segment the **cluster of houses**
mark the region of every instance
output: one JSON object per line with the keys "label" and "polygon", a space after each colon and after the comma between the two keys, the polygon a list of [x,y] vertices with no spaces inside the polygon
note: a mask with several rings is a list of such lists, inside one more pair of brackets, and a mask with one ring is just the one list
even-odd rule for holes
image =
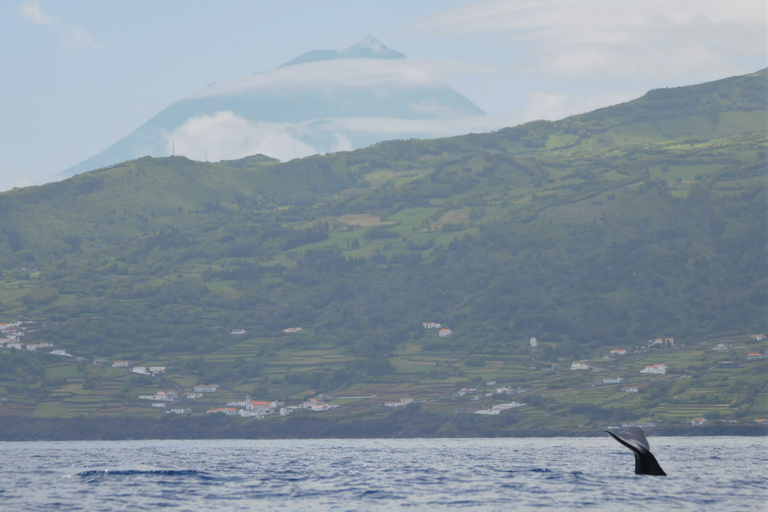
{"label": "cluster of houses", "polygon": [[135,366],[131,367],[132,363],[128,361],[115,361],[110,365],[115,368],[130,368],[130,372],[143,375],[148,375],[155,376],[166,371],[166,366],[151,366],[147,367],[143,366]]}
{"label": "cluster of houses", "polygon": [[165,372],[166,367],[162,366],[155,366],[145,367],[135,367],[131,368],[131,372],[138,374],[156,376],[157,374]]}
{"label": "cluster of houses", "polygon": [[25,335],[25,329],[21,320],[17,320],[16,322],[6,323],[0,324],[0,335],[2,335],[2,339],[0,339],[0,344],[4,341],[7,343],[20,341]]}
{"label": "cluster of houses", "polygon": [[313,411],[323,411],[338,407],[324,402],[318,398],[311,398],[298,406],[285,406],[284,402],[280,401],[257,401],[251,400],[250,396],[246,396],[244,401],[232,401],[227,404],[227,407],[213,408],[207,411],[208,414],[215,414],[219,413],[227,415],[238,415],[242,417],[257,418],[263,418],[269,415],[278,415],[285,416],[290,414],[297,409],[305,409]]}
{"label": "cluster of houses", "polygon": [[302,331],[302,327],[289,327],[282,330],[285,333],[297,333]]}
{"label": "cluster of houses", "polygon": [[221,413],[227,415],[238,415],[242,417],[261,418],[275,414],[286,415],[291,412],[284,407],[284,403],[279,401],[259,401],[251,400],[250,396],[246,396],[244,401],[232,401],[227,404],[227,407],[209,409],[206,413],[211,414]]}
{"label": "cluster of houses", "polygon": [[[0,348],[14,348],[18,350],[25,349],[31,351],[41,351],[54,348],[54,343],[50,342],[26,343],[21,343],[26,335],[26,328],[23,324],[33,324],[34,322],[18,320],[14,322],[0,324]],[[73,357],[62,350],[47,350],[54,355],[60,355],[68,357]]]}

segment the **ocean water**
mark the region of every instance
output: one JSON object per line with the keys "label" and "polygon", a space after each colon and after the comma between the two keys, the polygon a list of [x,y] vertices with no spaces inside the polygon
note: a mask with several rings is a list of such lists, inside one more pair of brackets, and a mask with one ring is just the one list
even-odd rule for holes
{"label": "ocean water", "polygon": [[0,511],[82,511],[142,510],[205,511],[234,510],[337,510],[342,511],[397,510],[501,510],[724,511],[768,510],[768,439],[752,437],[650,437],[651,449],[669,477],[635,476],[633,454],[607,436],[594,438],[294,440],[228,440],[89,442],[0,442]]}

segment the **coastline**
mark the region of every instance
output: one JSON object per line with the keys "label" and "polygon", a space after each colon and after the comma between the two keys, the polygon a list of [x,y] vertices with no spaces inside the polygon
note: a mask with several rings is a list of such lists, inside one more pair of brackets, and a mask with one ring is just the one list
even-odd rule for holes
{"label": "coastline", "polygon": [[[223,416],[146,418],[124,417],[100,418],[40,419],[12,417],[0,417],[0,441],[87,441],[217,439],[316,439],[415,438],[586,437],[605,436],[603,427],[570,429],[509,429],[500,424],[461,424],[442,417],[420,416],[411,422],[389,421],[358,421],[344,423],[309,417],[291,418],[286,421],[252,421]],[[649,437],[685,436],[690,437],[735,436],[768,436],[768,428],[761,425],[731,425],[725,426],[655,427],[646,430]]]}

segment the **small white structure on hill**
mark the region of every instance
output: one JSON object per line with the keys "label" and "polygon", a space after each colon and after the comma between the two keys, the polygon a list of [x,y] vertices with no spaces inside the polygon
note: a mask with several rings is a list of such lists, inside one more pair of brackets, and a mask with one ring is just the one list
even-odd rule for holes
{"label": "small white structure on hill", "polygon": [[537,347],[538,345],[538,341],[535,337],[531,337],[529,341],[531,347]]}
{"label": "small white structure on hill", "polygon": [[642,370],[640,370],[640,373],[651,374],[661,374],[661,375],[665,374],[668,367],[663,364],[655,364],[653,365],[648,365]]}
{"label": "small white structure on hill", "polygon": [[581,361],[579,362],[573,362],[571,366],[570,367],[571,370],[586,370],[590,369],[590,365],[589,367],[585,362]]}
{"label": "small white structure on hill", "polygon": [[452,332],[450,329],[446,328],[444,329],[440,329],[439,334],[438,332],[439,337],[450,337],[452,333]]}

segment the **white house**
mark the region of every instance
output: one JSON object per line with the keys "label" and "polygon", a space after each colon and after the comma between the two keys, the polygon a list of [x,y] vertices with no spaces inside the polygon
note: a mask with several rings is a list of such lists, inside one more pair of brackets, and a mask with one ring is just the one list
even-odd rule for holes
{"label": "white house", "polygon": [[217,385],[196,385],[194,389],[195,393],[209,393],[216,392],[218,387]]}
{"label": "white house", "polygon": [[760,353],[751,353],[747,355],[747,360],[759,360],[763,359],[763,355]]}
{"label": "white house", "polygon": [[234,329],[229,333],[232,335],[241,335],[246,333],[246,330],[242,329]]}
{"label": "white house", "polygon": [[324,411],[336,407],[331,405],[314,398],[311,398],[303,403],[302,403],[300,407],[314,411]]}
{"label": "white house", "polygon": [[26,349],[31,351],[35,351],[41,348],[46,348],[55,346],[52,344],[54,343],[46,342],[42,342],[40,343],[28,344],[26,345]]}
{"label": "white house", "polygon": [[446,328],[444,329],[440,329],[439,334],[438,332],[439,337],[450,337],[452,333],[452,332],[450,329]]}
{"label": "white house", "polygon": [[535,337],[531,337],[529,341],[531,347],[537,347],[538,345],[538,341]]}
{"label": "white house", "polygon": [[573,362],[571,366],[570,367],[571,370],[587,370],[591,367],[584,362],[583,361],[579,362]]}
{"label": "white house", "polygon": [[602,380],[603,385],[604,384],[617,384],[623,381],[623,379],[618,377],[614,378],[606,378]]}
{"label": "white house", "polygon": [[127,368],[131,365],[129,361],[114,361],[111,366],[117,368]]}
{"label": "white house", "polygon": [[638,391],[638,387],[634,386],[624,386],[626,387],[622,387],[622,391],[632,393],[637,393]]}
{"label": "white house", "polygon": [[144,375],[148,375],[150,374],[147,368],[145,367],[133,367],[131,370],[132,373],[135,373]]}
{"label": "white house", "polygon": [[422,324],[425,329],[431,329],[436,328],[434,329],[439,329],[443,326],[439,323],[431,322],[425,322]]}
{"label": "white house", "polygon": [[157,401],[174,401],[177,397],[177,393],[171,390],[167,392],[163,391],[159,391],[154,395],[141,395],[137,398],[141,399]]}
{"label": "white house", "polygon": [[625,354],[627,353],[625,349],[615,349],[611,350],[611,356],[627,355]]}
{"label": "white house", "polygon": [[492,409],[497,410],[505,410],[513,408],[521,407],[527,405],[526,403],[518,403],[514,401],[510,403],[500,404],[499,404],[492,406]]}
{"label": "white house", "polygon": [[383,404],[387,407],[403,407],[413,402],[413,398],[403,398],[398,402],[390,402]]}
{"label": "white house", "polygon": [[640,373],[651,374],[661,374],[661,375],[665,374],[668,367],[663,364],[655,364],[653,365],[648,365],[642,370],[640,370]]}

